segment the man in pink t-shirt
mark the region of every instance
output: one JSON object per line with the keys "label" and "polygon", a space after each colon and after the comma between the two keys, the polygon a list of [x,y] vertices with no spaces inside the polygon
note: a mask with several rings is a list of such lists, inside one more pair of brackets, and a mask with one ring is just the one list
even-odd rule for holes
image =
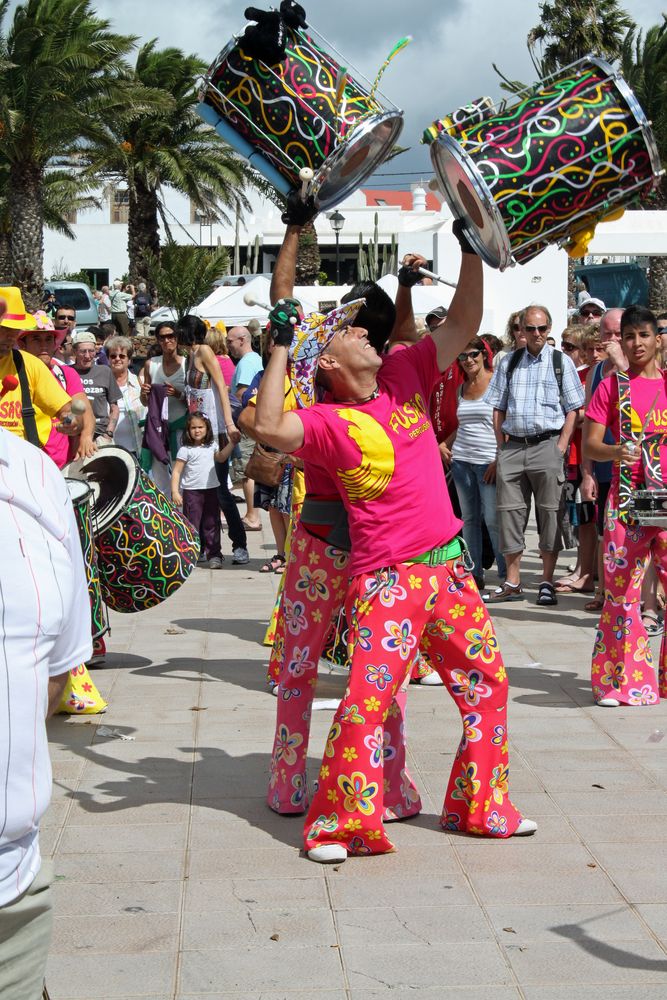
{"label": "man in pink t-shirt", "polygon": [[[306,819],[304,838],[309,858],[318,862],[341,862],[350,854],[385,853],[394,849],[383,828],[384,715],[404,681],[419,641],[428,643],[430,657],[462,714],[463,736],[449,782],[441,822],[444,828],[500,837],[535,832],[536,824],[522,818],[509,799],[506,724],[507,679],[493,628],[466,562],[445,485],[438,447],[429,417],[428,402],[435,382],[477,331],[482,315],[482,265],[466,240],[461,223],[454,224],[463,252],[458,284],[448,316],[430,338],[382,361],[361,327],[348,326],[336,334],[319,360],[319,376],[333,401],[283,414],[283,387],[295,308],[292,300],[281,300],[270,315],[275,347],[258,395],[255,429],[266,443],[328,470],[348,512],[351,540],[351,578],[346,600],[352,653],[350,681],[330,731],[318,787]],[[415,469],[419,474],[419,488],[415,490]]]}

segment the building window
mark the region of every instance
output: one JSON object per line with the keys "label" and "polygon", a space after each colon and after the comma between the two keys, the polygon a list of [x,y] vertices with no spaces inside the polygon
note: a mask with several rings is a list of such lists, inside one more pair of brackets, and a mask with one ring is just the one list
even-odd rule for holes
{"label": "building window", "polygon": [[207,215],[190,200],[190,224],[198,224],[201,226],[205,226],[210,227],[216,222],[212,217]]}
{"label": "building window", "polygon": [[126,189],[115,189],[112,194],[111,209],[111,224],[125,224],[128,222],[129,208],[129,191]]}

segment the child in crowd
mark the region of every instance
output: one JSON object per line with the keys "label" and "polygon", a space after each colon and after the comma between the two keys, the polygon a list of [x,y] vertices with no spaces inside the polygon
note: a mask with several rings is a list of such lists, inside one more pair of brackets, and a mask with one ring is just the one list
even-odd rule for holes
{"label": "child in crowd", "polygon": [[185,515],[199,532],[201,551],[200,562],[207,560],[209,569],[220,569],[222,565],[220,530],[220,510],[217,493],[218,481],[214,461],[225,462],[234,447],[228,441],[218,451],[210,421],[202,412],[193,412],[187,417],[180,447],[173,468],[171,485],[173,502],[182,507]]}

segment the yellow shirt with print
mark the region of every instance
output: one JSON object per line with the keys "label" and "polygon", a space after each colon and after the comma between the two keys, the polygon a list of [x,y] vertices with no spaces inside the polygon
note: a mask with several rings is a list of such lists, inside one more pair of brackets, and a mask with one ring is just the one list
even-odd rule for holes
{"label": "yellow shirt with print", "polygon": [[[42,360],[24,352],[20,352],[23,360],[35,414],[38,437],[43,447],[51,434],[52,419],[71,399]],[[0,400],[0,426],[25,439],[20,383],[16,388],[5,393]],[[14,375],[18,378],[12,352],[0,359],[0,383],[6,375]]]}
{"label": "yellow shirt with print", "polygon": [[[292,506],[302,505],[305,496],[305,480],[303,471],[295,467],[293,472],[292,491]],[[297,409],[297,399],[288,376],[285,376],[284,401],[284,412],[289,412]],[[256,391],[253,396],[248,401],[249,405],[256,405]]]}

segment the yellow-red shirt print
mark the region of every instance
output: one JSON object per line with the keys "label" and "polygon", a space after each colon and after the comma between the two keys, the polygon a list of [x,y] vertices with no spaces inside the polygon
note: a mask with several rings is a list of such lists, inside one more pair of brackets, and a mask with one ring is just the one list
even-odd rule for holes
{"label": "yellow-red shirt print", "polygon": [[336,415],[349,424],[348,435],[357,445],[361,453],[361,461],[358,466],[347,470],[337,469],[336,474],[342,483],[351,504],[376,500],[383,495],[393,476],[395,467],[395,453],[391,440],[382,426],[370,414],[354,409],[336,409]]}

